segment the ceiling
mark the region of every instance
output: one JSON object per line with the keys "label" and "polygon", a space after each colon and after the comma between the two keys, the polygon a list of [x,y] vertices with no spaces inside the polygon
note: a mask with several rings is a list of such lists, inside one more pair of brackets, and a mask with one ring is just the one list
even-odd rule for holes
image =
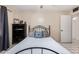
{"label": "ceiling", "polygon": [[12,7],[17,9],[19,11],[36,11],[40,10],[45,11],[69,11],[76,7],[78,7],[78,5],[43,5],[42,4],[43,8],[40,8],[41,5],[8,5],[8,7]]}

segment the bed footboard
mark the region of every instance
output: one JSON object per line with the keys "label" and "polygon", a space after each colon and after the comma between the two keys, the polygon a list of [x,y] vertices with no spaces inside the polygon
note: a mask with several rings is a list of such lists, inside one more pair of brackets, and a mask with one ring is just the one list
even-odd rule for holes
{"label": "bed footboard", "polygon": [[14,54],[18,54],[26,50],[30,50],[29,49],[31,50],[31,54],[33,54],[33,49],[41,49],[41,54],[43,54],[43,50],[47,50],[52,52],[56,54],[60,54],[59,53],[51,49],[42,47],[28,47],[30,48],[26,48],[19,51]]}

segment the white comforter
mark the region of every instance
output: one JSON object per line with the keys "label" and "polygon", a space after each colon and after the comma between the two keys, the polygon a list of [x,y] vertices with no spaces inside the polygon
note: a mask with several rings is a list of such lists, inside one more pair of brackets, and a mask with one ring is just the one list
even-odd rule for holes
{"label": "white comforter", "polygon": [[[58,43],[52,38],[51,37],[43,38],[38,38],[28,37],[26,38],[18,44],[6,52],[8,54],[13,54],[25,48],[32,47],[43,47],[51,49],[61,54],[69,54],[70,52]],[[21,53],[23,54],[27,51],[23,52]]]}

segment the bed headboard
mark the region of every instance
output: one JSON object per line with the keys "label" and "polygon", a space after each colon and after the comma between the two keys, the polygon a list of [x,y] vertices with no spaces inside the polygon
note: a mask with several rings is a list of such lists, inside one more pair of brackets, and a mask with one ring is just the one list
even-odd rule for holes
{"label": "bed headboard", "polygon": [[49,37],[50,35],[50,25],[47,27],[40,25],[35,26],[32,28],[31,29],[30,24],[28,30],[29,36],[38,38]]}

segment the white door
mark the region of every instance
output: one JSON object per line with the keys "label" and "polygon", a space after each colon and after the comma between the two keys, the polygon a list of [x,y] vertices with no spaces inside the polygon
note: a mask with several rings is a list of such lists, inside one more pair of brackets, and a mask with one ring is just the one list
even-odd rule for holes
{"label": "white door", "polygon": [[61,21],[60,28],[61,38],[61,42],[72,42],[72,20],[70,15],[61,15]]}

